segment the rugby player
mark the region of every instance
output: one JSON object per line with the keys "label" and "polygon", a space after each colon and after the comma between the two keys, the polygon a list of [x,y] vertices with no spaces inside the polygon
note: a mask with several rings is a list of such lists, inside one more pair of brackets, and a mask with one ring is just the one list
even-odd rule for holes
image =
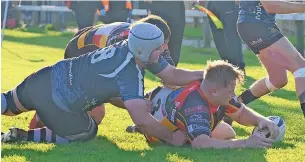
{"label": "rugby player", "polygon": [[241,38],[251,49],[258,57],[268,73],[268,76],[257,81],[252,84],[249,89],[248,89],[239,96],[239,100],[245,104],[247,104],[267,94],[285,86],[288,82],[287,75],[287,71],[291,72],[294,76],[296,88],[296,92],[299,99],[300,105],[305,117],[305,60],[290,42],[287,38],[283,36],[276,24],[276,20],[275,18],[276,14],[281,14],[300,13],[305,12],[305,3],[300,3],[284,1],[268,1],[260,0],[254,1],[240,0],[240,10],[237,24],[238,32]]}
{"label": "rugby player", "polygon": [[[129,29],[130,23],[122,22],[117,22],[109,24],[104,24],[88,27],[81,30],[77,33],[74,36],[69,42],[66,47],[64,57],[65,59],[79,56],[91,52],[100,48],[104,48],[104,47],[112,45],[120,41],[127,39],[129,33]],[[169,26],[167,24],[161,17],[152,14],[148,16],[137,21],[138,22],[143,22],[150,23],[157,26],[164,34],[166,44],[164,46],[164,52],[161,56],[171,65],[175,65],[172,59],[171,59],[167,44],[168,44],[171,33]],[[88,112],[90,116],[94,119],[97,124],[100,124],[105,115],[105,108],[104,103],[94,108]],[[40,128],[45,126],[36,113],[31,120],[29,125],[29,129]],[[121,106],[114,102],[119,102],[113,99],[114,104],[119,106]]]}
{"label": "rugby player", "polygon": [[[170,130],[173,131],[182,130],[187,133],[187,137],[186,141],[194,148],[231,148],[254,147],[271,147],[279,132],[278,128],[273,122],[250,109],[243,104],[240,104],[235,96],[234,92],[237,81],[241,82],[244,77],[242,71],[228,63],[227,62],[218,60],[219,61],[208,62],[204,73],[204,77],[203,81],[195,81],[179,89],[175,90],[159,87],[155,89],[146,96],[152,101],[152,114],[156,119]],[[225,115],[227,114],[240,124],[247,126],[258,126],[260,128],[268,127],[271,133],[271,138],[269,139],[260,136],[256,134],[251,135],[248,139],[238,140],[235,139],[235,133],[231,126],[226,123],[221,122]],[[163,141],[153,136],[145,135],[147,141],[152,143],[161,142]],[[128,133],[132,131],[140,132],[135,125],[127,128]],[[224,105],[221,107],[218,105]]]}
{"label": "rugby player", "polygon": [[12,90],[1,94],[1,114],[12,116],[28,111],[35,110],[46,127],[25,131],[17,128],[13,128],[1,135],[2,142],[20,141],[24,140],[28,141],[47,142],[64,143],[72,141],[85,141],[91,139],[96,136],[98,128],[96,122],[86,113],[97,106],[107,102],[114,97],[119,97],[121,98],[133,121],[144,133],[157,137],[174,145],[182,145],[184,136],[183,131],[171,132],[163,126],[147,112],[148,107],[145,102],[143,88],[144,82],[143,77],[145,68],[160,78],[166,83],[179,86],[187,84],[203,77],[203,71],[189,71],[176,68],[170,65],[160,56],[164,51],[166,44],[163,33],[158,27],[149,23],[144,23],[140,22],[132,25],[127,39],[110,46],[96,50],[85,55],[74,58],[62,60],[51,66],[43,68],[26,78],[22,83]]}

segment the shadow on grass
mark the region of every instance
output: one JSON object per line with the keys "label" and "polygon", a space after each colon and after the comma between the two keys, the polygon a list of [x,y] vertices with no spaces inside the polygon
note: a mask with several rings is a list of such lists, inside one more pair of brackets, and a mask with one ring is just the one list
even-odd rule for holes
{"label": "shadow on grass", "polygon": [[26,44],[31,45],[36,45],[48,47],[63,49],[65,49],[66,46],[70,39],[69,37],[66,37],[54,35],[46,35],[48,34],[40,36],[34,37],[23,38],[7,35],[3,38],[5,39],[3,40],[13,42]]}
{"label": "shadow on grass", "polygon": [[295,144],[284,142],[276,142],[278,143],[274,143],[272,148],[279,149],[291,149],[296,148]]}
{"label": "shadow on grass", "polygon": [[150,149],[136,150],[126,150],[119,148],[117,144],[110,141],[107,138],[99,136],[92,141],[85,143],[73,143],[66,145],[57,145],[49,150],[46,151],[36,150],[29,147],[26,147],[27,143],[19,144],[13,144],[13,146],[9,148],[2,148],[2,157],[15,156],[20,156],[25,157],[27,161],[80,161],[131,161],[177,161],[182,159],[196,161],[213,161],[248,161],[251,159],[255,159],[255,161],[266,161],[265,157],[266,149],[226,149],[224,152],[223,148],[219,150],[215,149],[192,149],[188,147],[182,148],[178,148],[162,145],[150,145]]}
{"label": "shadow on grass", "polygon": [[28,59],[21,56],[15,52],[11,50],[4,47],[3,46],[2,50],[5,50],[10,53],[14,55],[20,59],[25,60],[31,62],[43,62],[46,60],[42,59]]}
{"label": "shadow on grass", "polygon": [[[196,64],[205,65],[207,60],[216,60],[220,59],[217,49],[213,48],[196,48],[187,46],[183,46],[181,49],[181,55],[179,63]],[[246,64],[246,66],[261,66],[261,64],[256,56],[252,53],[248,51],[245,51],[244,53],[244,57]]]}

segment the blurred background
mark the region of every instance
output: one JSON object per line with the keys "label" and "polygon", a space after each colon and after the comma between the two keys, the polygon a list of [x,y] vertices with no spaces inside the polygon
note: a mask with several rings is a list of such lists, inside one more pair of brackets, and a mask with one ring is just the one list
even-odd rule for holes
{"label": "blurred background", "polygon": [[[205,48],[215,47],[214,39],[209,22],[209,20],[205,13],[200,12],[196,10],[192,10],[192,4],[188,1],[179,1],[159,2],[143,1],[64,1],[9,1],[1,0],[1,28],[4,27],[3,23],[5,22],[5,27],[8,28],[12,29],[16,28],[36,30],[51,30],[75,33],[80,29],[85,27],[104,23],[108,23],[120,21],[124,21],[131,22],[139,18],[143,17],[149,13],[157,14],[166,20],[182,26],[183,36],[182,46],[183,45]],[[277,24],[284,35],[288,37],[300,52],[304,55],[304,38],[305,14],[289,14],[287,15],[277,15]],[[209,9],[208,3],[212,1],[206,1],[202,4]],[[243,50],[248,47],[242,43]],[[176,18],[172,18],[174,14]]]}

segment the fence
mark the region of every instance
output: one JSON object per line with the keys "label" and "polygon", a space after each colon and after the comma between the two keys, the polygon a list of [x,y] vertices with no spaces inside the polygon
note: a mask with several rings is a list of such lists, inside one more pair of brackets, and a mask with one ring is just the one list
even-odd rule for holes
{"label": "fence", "polygon": [[[278,21],[286,20],[293,21],[295,22],[296,30],[295,34],[296,38],[296,47],[303,55],[304,53],[304,29],[305,15],[304,13],[302,14],[287,14],[279,15],[279,13],[276,17]],[[186,10],[186,23],[193,23],[195,27],[199,27],[203,22],[203,28],[204,32],[203,37],[204,47],[210,47],[211,45],[211,38],[210,29],[208,26],[207,15],[204,13],[194,10]],[[43,6],[25,5],[21,5],[23,6],[18,6],[17,9],[24,11],[43,11],[60,13],[67,12],[72,12],[70,9],[64,6]],[[147,11],[142,9],[133,9],[132,11],[132,15],[135,16],[143,16],[147,15]],[[60,19],[57,15],[57,23],[54,24],[58,24],[60,20]]]}

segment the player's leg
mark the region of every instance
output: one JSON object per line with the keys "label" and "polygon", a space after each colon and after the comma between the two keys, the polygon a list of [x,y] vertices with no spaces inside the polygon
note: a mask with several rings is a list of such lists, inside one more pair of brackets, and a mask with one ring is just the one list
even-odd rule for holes
{"label": "player's leg", "polygon": [[97,133],[98,128],[96,123],[87,113],[83,112],[76,113],[68,112],[59,109],[52,101],[48,100],[48,95],[43,93],[42,98],[38,97],[39,102],[38,100],[35,104],[37,113],[43,122],[47,127],[32,129],[26,131],[21,129],[15,128],[10,129],[9,131],[1,135],[1,138],[4,140],[1,142],[15,142],[22,141],[45,142],[51,142],[59,144],[66,143],[73,141],[86,141],[91,139],[95,137]]}
{"label": "player's leg", "polygon": [[[83,46],[83,41],[82,43],[78,41],[80,36],[93,28],[91,27],[87,27],[78,31],[71,40],[70,40],[65,49],[64,58],[65,59],[76,57],[81,56],[79,55],[85,54],[94,50],[98,48],[96,47],[98,46],[92,45]],[[104,105],[101,107],[97,107],[95,110],[94,108],[90,114],[94,119],[97,123],[100,123],[103,118],[105,114],[105,109]],[[42,122],[37,114],[34,114],[29,125],[29,128],[32,129],[36,128],[40,128],[44,126],[43,122]]]}
{"label": "player's leg", "polygon": [[[269,79],[265,79],[265,84],[262,79],[257,85],[264,85],[271,91],[280,88],[286,84],[287,80],[286,78],[282,79],[283,73],[283,69],[287,69],[294,75],[297,95],[299,96],[300,105],[305,117],[305,59],[301,55],[294,47],[287,38],[282,35],[280,31],[275,24],[271,25],[261,24],[238,24],[238,31],[243,41],[247,43],[251,48],[254,52],[258,52],[260,56],[259,57],[262,62],[268,71],[274,66],[278,69],[269,72]],[[240,97],[244,102],[246,97],[250,98],[249,102],[255,100],[257,96],[248,91],[248,93],[243,93]],[[256,27],[254,31],[261,32],[259,33],[254,33],[257,35],[247,36],[248,32],[244,29],[250,29],[252,25]],[[255,86],[261,90],[265,90],[265,93],[268,93],[268,90],[262,86]]]}
{"label": "player's leg", "polygon": [[28,85],[29,80],[35,73],[29,76],[21,83],[14,89],[5,93],[1,93],[1,113],[2,115],[13,116],[20,114],[20,113],[29,111],[33,110],[33,107],[31,99],[29,98],[32,94],[29,93],[28,88],[29,88]]}
{"label": "player's leg", "polygon": [[211,135],[212,138],[227,140],[230,139],[234,139],[236,135],[236,134],[233,128],[228,124],[224,122],[220,122],[215,128],[212,132]]}
{"label": "player's leg", "polygon": [[87,113],[94,119],[94,120],[97,124],[97,125],[101,124],[102,121],[105,115],[105,107],[103,103],[102,105],[98,106],[97,106]]}
{"label": "player's leg", "polygon": [[1,134],[1,141],[4,143],[19,142],[23,141],[38,142],[54,142],[52,143],[62,144],[70,142],[68,139],[61,137],[55,134],[49,129],[47,127],[43,127],[41,128],[31,129],[27,131],[23,129],[17,128],[10,128],[9,131]]}
{"label": "player's leg", "polygon": [[259,80],[255,82],[245,91],[239,96],[240,100],[245,104],[247,104],[253,101],[258,98],[267,94],[283,87],[287,84],[288,81],[287,76],[286,69],[285,69],[281,67],[276,63],[274,61],[264,57],[264,55],[259,54],[258,56],[266,70],[268,74],[268,76]]}
{"label": "player's leg", "polygon": [[42,122],[40,118],[37,114],[38,113],[35,113],[30,122],[28,128],[31,129],[41,128],[45,126],[43,122]]}
{"label": "player's leg", "polygon": [[[98,125],[101,124],[102,121],[105,115],[105,108],[104,104],[101,105],[94,108],[90,111],[88,113],[94,120]],[[29,125],[29,129],[33,129],[40,128],[44,127],[45,125],[41,120],[39,116],[35,113]]]}
{"label": "player's leg", "polygon": [[[255,54],[257,54],[268,73],[269,77],[264,78],[257,81],[250,86],[250,88],[243,92],[239,97],[239,98],[243,103],[247,104],[270,92],[271,92],[286,85],[287,81],[286,71],[284,67],[278,66],[276,62],[264,60],[265,56],[261,56],[262,51],[267,48],[271,46],[276,42],[280,40],[283,36],[280,31],[275,24],[253,23],[243,23],[237,25],[238,32],[241,38],[251,49]],[[247,32],[252,31],[254,32]]]}
{"label": "player's leg", "polygon": [[[53,142],[60,143],[64,141],[60,138],[65,138],[68,141],[82,140],[81,141],[92,139],[96,135],[97,131],[97,125],[95,121],[86,113],[82,111],[80,112],[69,112],[65,110],[60,109],[53,100],[52,93],[52,87],[50,87],[51,83],[51,71],[49,68],[49,72],[44,74],[45,75],[38,79],[42,80],[46,85],[37,85],[36,89],[32,89],[33,96],[36,97],[31,99],[36,102],[34,104],[37,113],[41,120],[50,130],[50,134],[45,134],[39,129],[34,129],[33,131],[34,137],[27,140],[35,140],[36,135],[42,137],[40,141],[46,140],[46,142]],[[52,141],[52,136],[55,136],[57,140],[57,135],[61,140],[59,141]],[[39,89],[44,89],[42,93]]]}
{"label": "player's leg", "polygon": [[290,71],[293,75],[295,79],[296,92],[299,98],[300,104],[303,111],[304,117],[305,115],[305,60],[301,55],[290,42],[286,37],[283,37],[269,47],[261,51],[261,54],[264,59],[267,60],[275,62],[278,66],[286,69]]}
{"label": "player's leg", "polygon": [[[24,141],[39,142],[48,142],[52,143],[61,144],[67,143],[73,141],[86,141],[91,139],[96,136],[98,127],[94,120],[87,114],[77,114],[79,115],[71,114],[67,114],[67,112],[59,112],[55,114],[62,114],[56,118],[52,115],[48,116],[50,117],[44,118],[47,116],[39,114],[44,117],[42,117],[44,122],[49,124],[45,124],[48,125],[54,129],[50,129],[46,127],[38,128],[34,129],[30,129],[27,131],[17,128],[11,128],[8,132],[1,134],[1,141],[5,143],[14,142]],[[63,116],[65,120],[62,120]],[[71,121],[64,121],[69,120]]]}

